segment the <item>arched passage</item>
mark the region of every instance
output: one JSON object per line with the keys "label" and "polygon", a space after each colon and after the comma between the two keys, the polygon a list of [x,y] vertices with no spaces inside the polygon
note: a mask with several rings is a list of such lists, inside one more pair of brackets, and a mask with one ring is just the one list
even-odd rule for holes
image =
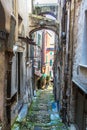
{"label": "arched passage", "polygon": [[54,31],[58,36],[59,32],[59,25],[57,21],[55,20],[54,20],[44,17],[36,15],[30,14],[29,17],[30,18],[29,25],[30,29],[29,27],[29,34],[30,38],[32,34],[33,33],[39,30],[46,29]]}
{"label": "arched passage", "polygon": [[[57,21],[49,18],[43,17],[39,15],[30,14],[29,17],[30,18],[29,25],[30,29],[29,27],[29,35],[30,39],[32,39],[32,35],[33,33],[38,31],[41,30],[45,29],[46,30],[50,30],[54,32],[58,37],[59,35],[59,25]],[[44,64],[44,61],[46,60],[44,60],[42,64]],[[45,51],[43,51],[42,56],[44,52]],[[41,42],[44,43],[44,41]],[[43,57],[42,59],[44,59]]]}
{"label": "arched passage", "polygon": [[[52,19],[38,15],[30,14],[29,17],[30,18],[29,23],[29,35],[30,39],[32,39],[32,35],[35,31],[36,32],[40,30],[43,30],[42,37],[46,36],[45,35],[44,29],[45,30],[50,30],[54,32],[58,37],[59,33],[59,26],[58,21],[55,20],[57,19]],[[41,68],[46,67],[46,56],[44,56],[46,50],[45,47],[46,42],[45,44],[45,38],[42,38],[42,51],[40,55],[41,55]]]}
{"label": "arched passage", "polygon": [[51,27],[43,26],[45,27],[39,27],[35,28],[29,32],[29,37],[31,38],[33,33],[40,30],[45,29],[50,30],[54,32],[58,35],[58,31],[54,29]]}

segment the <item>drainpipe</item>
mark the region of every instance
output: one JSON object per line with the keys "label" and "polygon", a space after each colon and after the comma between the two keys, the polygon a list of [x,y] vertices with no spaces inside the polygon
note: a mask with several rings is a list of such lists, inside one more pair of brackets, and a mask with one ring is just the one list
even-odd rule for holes
{"label": "drainpipe", "polygon": [[[70,3],[69,8],[69,37],[68,46],[68,50],[67,63],[67,75],[69,75],[69,57],[70,43],[70,31],[71,23],[70,25],[71,17],[71,1],[68,3]],[[70,95],[69,93],[67,100],[67,111],[68,121],[68,125],[70,122],[70,118],[69,114],[70,108]],[[67,86],[68,84],[67,88],[68,87],[67,89],[69,89],[69,82],[68,80]],[[66,79],[70,80],[68,78]]]}
{"label": "drainpipe", "polygon": [[[70,86],[71,86],[71,97],[70,98],[72,98],[73,95],[72,94],[73,92],[72,91],[73,91],[73,88],[72,88],[72,76],[74,75],[72,73],[73,73],[73,45],[74,45],[74,23],[75,23],[75,12],[76,12],[76,0],[74,0],[73,28],[72,28],[72,38],[73,40],[72,40],[72,44],[71,44],[71,58],[72,60],[71,60],[71,74],[70,77],[71,77],[71,79],[70,79],[71,81],[70,81],[71,83],[70,83]],[[73,123],[75,123],[75,117],[73,117]],[[73,106],[74,112],[75,112],[75,106]],[[70,106],[70,110],[71,110],[71,106]],[[71,99],[70,99],[71,100]],[[71,102],[71,101],[70,102]],[[75,105],[75,104],[74,104]],[[74,116],[74,115],[73,115]]]}
{"label": "drainpipe", "polygon": [[[73,33],[72,38],[73,39],[75,38],[74,37],[74,28],[75,18],[76,6],[76,0],[74,0],[74,11],[73,20],[73,24],[72,35]],[[72,39],[72,51],[71,55],[73,58],[73,49],[74,39],[73,41]],[[71,78],[72,76],[72,69],[73,65],[73,61],[72,59],[71,68]]]}
{"label": "drainpipe", "polygon": [[[70,53],[68,58],[70,61],[68,61],[69,71],[68,74],[69,74],[70,71],[70,79],[69,80],[68,86],[70,86],[71,95],[72,94],[72,72],[73,72],[73,44],[74,44],[74,40],[72,40],[71,47],[69,46]],[[74,39],[75,7],[76,6],[76,1],[74,0],[73,27],[72,27],[72,39]],[[71,97],[72,95],[69,96],[69,104],[68,104],[69,105],[69,112],[71,112],[71,106],[70,107]],[[70,20],[71,20],[71,2],[70,2]],[[69,124],[71,122],[71,118],[69,114]],[[69,36],[69,43],[70,43],[70,36]],[[75,117],[73,117],[73,121],[76,121],[74,120]],[[69,35],[70,35],[70,31],[69,31]],[[70,25],[71,26],[71,25]],[[75,106],[74,107],[75,107]],[[75,108],[74,108],[75,109]]]}

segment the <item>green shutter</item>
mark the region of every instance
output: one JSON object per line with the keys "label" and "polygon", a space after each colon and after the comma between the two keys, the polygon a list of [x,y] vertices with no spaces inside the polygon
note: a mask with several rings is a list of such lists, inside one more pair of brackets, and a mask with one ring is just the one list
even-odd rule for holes
{"label": "green shutter", "polygon": [[51,50],[50,55],[52,55],[52,51]]}
{"label": "green shutter", "polygon": [[52,60],[50,60],[50,66],[52,66]]}
{"label": "green shutter", "polygon": [[38,36],[38,46],[40,46],[41,35],[39,33]]}

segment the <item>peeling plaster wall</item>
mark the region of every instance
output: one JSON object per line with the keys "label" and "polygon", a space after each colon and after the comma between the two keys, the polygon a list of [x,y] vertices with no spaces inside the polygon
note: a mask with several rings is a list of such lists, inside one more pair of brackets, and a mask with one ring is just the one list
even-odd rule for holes
{"label": "peeling plaster wall", "polygon": [[[72,53],[72,56],[70,60],[72,61],[71,67],[69,66],[71,73],[71,79],[69,76],[69,79],[71,82],[72,83],[67,85],[71,87],[70,108],[70,121],[75,123],[79,126],[80,130],[84,129],[84,123],[86,123],[82,120],[84,120],[84,111],[86,105],[84,102],[87,102],[87,99],[85,98],[84,97],[84,90],[87,94],[87,64],[84,63],[85,57],[87,58],[87,50],[86,45],[87,41],[86,36],[87,38],[87,30],[86,25],[87,27],[87,21],[85,17],[85,12],[87,9],[87,1],[85,0],[81,0],[77,1],[77,0],[74,2],[76,3],[72,2],[71,7],[70,31],[70,53]],[[71,52],[72,48],[71,46],[73,46],[73,53]],[[75,84],[73,86],[72,79]],[[85,55],[82,54],[84,54],[83,52],[85,51]],[[85,110],[86,113],[87,111],[87,110]],[[81,87],[80,88],[80,89],[77,88]],[[72,68],[72,72],[71,70]]]}
{"label": "peeling plaster wall", "polygon": [[[87,27],[87,20],[85,24],[85,12],[87,9],[87,2],[86,0],[82,0],[84,1],[78,3],[77,1],[76,6],[76,10],[75,17],[74,32],[74,42],[73,51],[74,49],[73,57],[74,55],[73,64],[73,79],[85,88],[85,85],[87,88],[87,68],[87,64],[84,63],[85,57],[86,55],[86,59],[87,57],[86,52],[87,54],[87,49],[85,44],[87,43],[87,39],[84,38],[87,37],[84,33],[86,33],[87,35],[87,30],[86,25]],[[84,54],[83,56],[83,51],[86,51],[85,55]],[[79,65],[81,64],[83,65],[83,67]],[[86,67],[84,67],[85,64],[86,66]]]}

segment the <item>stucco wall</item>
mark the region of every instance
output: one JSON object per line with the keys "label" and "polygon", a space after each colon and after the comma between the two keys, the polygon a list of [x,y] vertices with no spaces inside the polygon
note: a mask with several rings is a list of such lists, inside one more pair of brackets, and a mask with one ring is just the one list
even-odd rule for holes
{"label": "stucco wall", "polygon": [[82,1],[81,3],[81,1],[76,3],[76,9],[75,9],[76,11],[75,16],[74,31],[74,44],[73,49],[74,53],[73,54],[74,58],[73,63],[73,79],[78,82],[81,86],[85,88],[86,85],[87,87],[87,65],[86,63],[86,67],[79,66],[81,65],[79,64],[85,65],[83,62],[84,57],[85,58],[82,51],[82,48],[85,47],[84,42],[87,42],[87,40],[85,40],[83,34],[84,36],[84,30],[86,27],[86,25],[84,29],[84,25],[85,17],[85,12],[87,9],[87,1],[85,0]]}
{"label": "stucco wall", "polygon": [[33,12],[32,11],[32,0],[25,0],[27,1],[23,0],[19,0],[18,3],[18,12],[21,16],[22,17],[24,26],[25,34],[26,35],[28,36],[29,30],[29,13]]}

